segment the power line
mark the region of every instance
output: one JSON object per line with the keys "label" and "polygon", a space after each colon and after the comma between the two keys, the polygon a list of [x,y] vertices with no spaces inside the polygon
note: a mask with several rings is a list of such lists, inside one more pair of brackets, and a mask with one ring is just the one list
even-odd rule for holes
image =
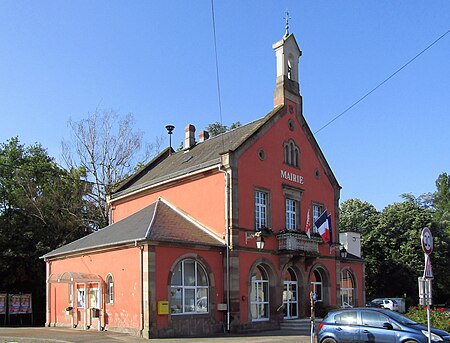
{"label": "power line", "polygon": [[387,82],[416,59],[448,34],[450,30],[449,30],[443,34],[424,49],[407,62],[388,77],[367,93],[335,117],[316,131],[313,133],[316,134],[328,126],[366,98],[376,90]]}
{"label": "power line", "polygon": [[[223,126],[222,110],[221,99],[220,81],[219,74],[218,58],[217,47],[216,28],[215,21],[214,0],[211,0],[212,23],[213,29],[214,46],[215,58],[216,79],[217,83],[218,100],[219,112],[220,120],[220,124]],[[224,138],[222,134],[222,144],[224,150]]]}

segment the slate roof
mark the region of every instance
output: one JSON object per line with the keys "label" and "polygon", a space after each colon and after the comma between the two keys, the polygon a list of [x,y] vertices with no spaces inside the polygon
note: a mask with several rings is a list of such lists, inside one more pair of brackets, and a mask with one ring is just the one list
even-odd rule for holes
{"label": "slate roof", "polygon": [[212,232],[207,228],[196,222],[185,214],[171,205],[166,201],[161,198],[155,202],[127,217],[100,230],[54,250],[43,256],[43,258],[55,257],[61,255],[71,254],[101,248],[117,246],[138,241],[173,242],[171,243],[179,242],[185,244],[224,247],[225,243],[223,239]]}
{"label": "slate roof", "polygon": [[[225,152],[234,151],[256,132],[260,127],[281,110],[284,107],[281,105],[276,107],[263,118],[211,138],[197,144],[187,151],[177,151],[163,159],[160,154],[140,171],[120,185],[110,197],[114,199],[122,195],[168,180],[187,174],[191,172],[213,166],[220,163],[220,155]],[[163,154],[167,154],[166,150]]]}

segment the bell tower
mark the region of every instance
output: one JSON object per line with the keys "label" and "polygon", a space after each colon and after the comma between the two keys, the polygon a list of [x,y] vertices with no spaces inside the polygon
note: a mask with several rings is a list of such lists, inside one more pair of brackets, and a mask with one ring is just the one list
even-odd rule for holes
{"label": "bell tower", "polygon": [[286,99],[292,100],[294,102],[301,105],[301,99],[299,83],[299,59],[302,53],[293,34],[289,34],[288,29],[288,22],[286,25],[286,32],[283,38],[277,42],[273,44],[272,48],[275,50],[276,58],[276,88],[274,92],[274,107],[280,104],[284,104]]}

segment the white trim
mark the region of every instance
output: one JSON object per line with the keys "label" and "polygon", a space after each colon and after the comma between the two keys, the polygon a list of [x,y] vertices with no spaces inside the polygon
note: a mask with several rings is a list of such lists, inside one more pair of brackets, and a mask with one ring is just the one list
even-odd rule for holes
{"label": "white trim", "polygon": [[146,233],[144,237],[145,237],[147,240],[150,234],[151,228],[154,222],[156,215],[156,213],[158,208],[159,200],[160,200],[158,197],[158,200],[156,202],[153,213],[152,218],[147,229]]}

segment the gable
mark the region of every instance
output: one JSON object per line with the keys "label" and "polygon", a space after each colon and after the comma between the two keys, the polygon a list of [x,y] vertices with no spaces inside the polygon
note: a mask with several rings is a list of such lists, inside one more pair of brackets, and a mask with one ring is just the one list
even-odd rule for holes
{"label": "gable", "polygon": [[155,202],[127,217],[102,229],[56,249],[42,257],[43,259],[66,255],[71,255],[87,251],[112,248],[142,241],[153,242],[164,242],[202,245],[222,247],[224,243],[223,239],[161,198]]}

